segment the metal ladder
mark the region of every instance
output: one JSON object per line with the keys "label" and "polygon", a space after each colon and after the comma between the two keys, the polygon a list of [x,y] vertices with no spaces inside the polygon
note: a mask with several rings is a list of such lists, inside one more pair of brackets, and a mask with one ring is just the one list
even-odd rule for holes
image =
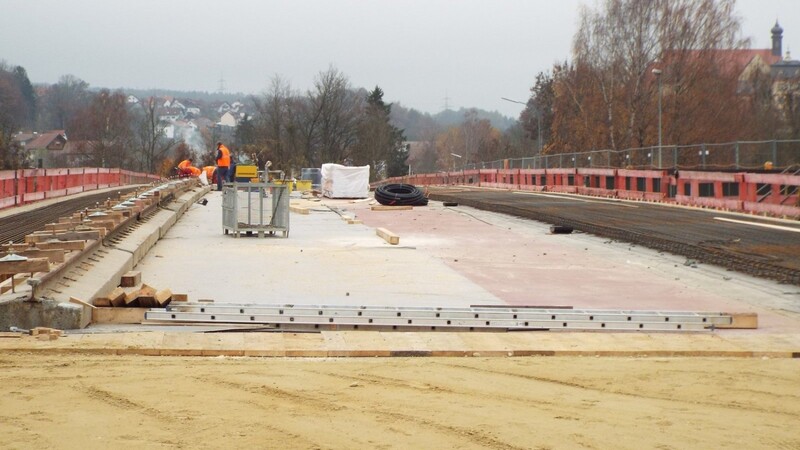
{"label": "metal ladder", "polygon": [[351,330],[356,329],[414,331],[506,331],[539,330],[686,331],[712,330],[717,326],[732,325],[732,316],[724,313],[706,312],[631,310],[604,310],[492,306],[470,307],[403,307],[381,306],[295,305],[278,305],[186,303],[145,311],[145,322],[153,323],[247,324],[288,331]]}

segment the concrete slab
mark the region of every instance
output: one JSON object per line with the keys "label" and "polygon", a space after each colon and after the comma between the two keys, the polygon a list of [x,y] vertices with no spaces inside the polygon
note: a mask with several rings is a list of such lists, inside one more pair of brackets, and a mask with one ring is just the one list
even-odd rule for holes
{"label": "concrete slab", "polygon": [[147,284],[189,294],[189,300],[213,299],[216,303],[374,305],[465,306],[472,304],[501,304],[499,299],[440,260],[408,245],[390,245],[376,235],[373,228],[357,224],[349,224],[329,208],[317,206],[307,214],[292,213],[289,237],[234,237],[223,234],[221,218],[221,193],[211,192],[206,195],[208,205],[193,204],[181,219],[137,266]]}

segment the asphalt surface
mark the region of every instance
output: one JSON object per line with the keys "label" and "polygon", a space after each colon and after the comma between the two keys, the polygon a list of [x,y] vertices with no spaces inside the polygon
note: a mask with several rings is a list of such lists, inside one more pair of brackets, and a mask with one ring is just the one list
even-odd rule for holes
{"label": "asphalt surface", "polygon": [[800,222],[703,209],[690,208],[647,202],[632,202],[555,193],[536,193],[464,188],[444,188],[430,187],[430,199],[459,203],[476,208],[540,221],[554,225],[570,226],[577,230],[620,241],[629,242],[695,259],[758,277],[776,280],[782,283],[800,285]]}

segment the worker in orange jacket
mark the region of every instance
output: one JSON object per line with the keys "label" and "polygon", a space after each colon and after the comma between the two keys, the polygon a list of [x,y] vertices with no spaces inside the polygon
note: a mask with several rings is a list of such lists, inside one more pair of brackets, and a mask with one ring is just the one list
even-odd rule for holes
{"label": "worker in orange jacket", "polygon": [[196,167],[192,166],[192,158],[188,158],[178,163],[178,172],[180,177],[196,177],[200,175],[201,171]]}
{"label": "worker in orange jacket", "polygon": [[216,167],[214,166],[204,166],[202,170],[204,172],[205,172],[208,183],[211,184],[215,182],[214,179]]}
{"label": "worker in orange jacket", "polygon": [[217,152],[216,159],[217,169],[216,173],[217,177],[217,186],[219,191],[221,191],[223,182],[228,181],[228,172],[231,160],[230,151],[222,142],[217,142]]}

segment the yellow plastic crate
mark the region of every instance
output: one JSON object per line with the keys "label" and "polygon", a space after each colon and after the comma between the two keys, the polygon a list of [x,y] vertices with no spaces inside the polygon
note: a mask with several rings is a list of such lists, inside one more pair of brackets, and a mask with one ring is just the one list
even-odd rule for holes
{"label": "yellow plastic crate", "polygon": [[312,181],[310,180],[297,180],[295,184],[296,188],[298,191],[302,191],[311,190],[312,188]]}

